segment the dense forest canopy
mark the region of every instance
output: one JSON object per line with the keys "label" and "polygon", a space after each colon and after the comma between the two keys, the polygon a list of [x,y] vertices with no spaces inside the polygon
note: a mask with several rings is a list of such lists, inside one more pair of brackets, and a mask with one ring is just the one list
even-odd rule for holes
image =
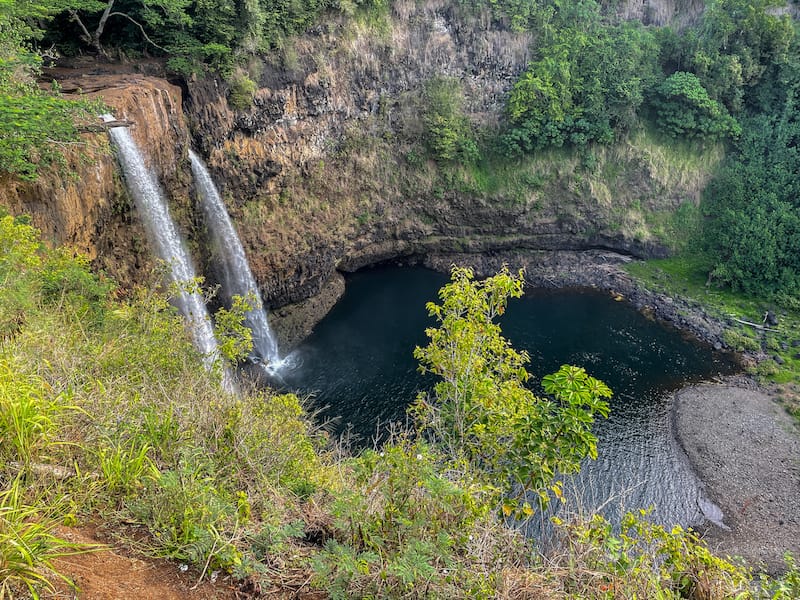
{"label": "dense forest canopy", "polygon": [[[442,166],[475,162],[490,155],[510,161],[557,146],[588,153],[593,145],[611,145],[642,126],[660,132],[665,144],[677,138],[693,140],[700,146],[721,141],[730,144],[727,162],[707,192],[694,249],[705,256],[711,280],[740,289],[788,298],[800,291],[795,252],[797,209],[792,161],[794,146],[792,109],[797,82],[797,40],[795,24],[779,0],[710,0],[698,21],[681,31],[620,20],[613,5],[592,0],[457,0],[452,8],[460,18],[487,11],[500,26],[533,32],[532,60],[509,92],[501,130],[481,131],[465,117],[459,82],[436,78],[424,84],[423,141],[431,157]],[[257,84],[243,66],[250,56],[280,48],[289,37],[337,14],[349,18],[388,18],[391,8],[389,0],[117,0],[0,0],[0,169],[29,179],[58,156],[58,146],[76,138],[76,119],[90,118],[92,107],[43,92],[35,84],[44,47],[67,55],[79,53],[131,56],[146,54],[163,57],[172,71],[185,74],[206,71],[220,75],[229,82],[229,101],[235,109],[248,109]],[[760,147],[768,155],[762,160],[754,156]]]}

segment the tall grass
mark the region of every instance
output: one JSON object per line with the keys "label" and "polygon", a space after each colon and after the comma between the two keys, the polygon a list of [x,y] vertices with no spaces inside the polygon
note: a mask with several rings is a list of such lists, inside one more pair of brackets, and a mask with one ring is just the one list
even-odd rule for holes
{"label": "tall grass", "polygon": [[59,523],[57,506],[30,504],[25,501],[26,489],[24,476],[18,476],[5,485],[0,494],[0,600],[29,596],[37,599],[41,590],[54,590],[54,581],[61,580],[71,586],[73,582],[59,570],[56,564],[57,559],[99,549],[99,547],[70,542],[58,536],[54,531]]}

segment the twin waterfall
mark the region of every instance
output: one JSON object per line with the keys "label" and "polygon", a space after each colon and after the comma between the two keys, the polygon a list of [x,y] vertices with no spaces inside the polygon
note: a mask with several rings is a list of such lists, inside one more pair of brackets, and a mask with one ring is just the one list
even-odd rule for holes
{"label": "twin waterfall", "polygon": [[190,149],[191,166],[201,203],[214,246],[214,255],[218,258],[221,265],[222,290],[229,302],[233,295],[249,297],[256,302],[256,306],[245,314],[245,322],[252,332],[255,360],[274,367],[280,363],[277,344],[268,322],[266,313],[262,308],[262,301],[243,248],[220,195],[207,169],[199,157]]}
{"label": "twin waterfall", "polygon": [[[125,127],[111,127],[109,131],[128,187],[157,256],[167,264],[169,282],[176,284],[175,304],[188,322],[195,346],[203,356],[207,366],[212,368],[220,354],[205,302],[196,285],[196,273],[189,253],[169,212],[165,196],[155,176],[146,166],[141,152]],[[270,329],[265,312],[261,308],[261,299],[238,237],[209,173],[196,155],[190,151],[192,168],[209,229],[217,249],[222,268],[224,293],[228,300],[235,294],[252,297],[259,305],[246,314],[246,324],[253,332],[255,360],[275,368],[280,362],[276,341]],[[223,385],[230,391],[235,389],[231,375],[226,372],[223,376]],[[107,122],[115,120],[112,115],[102,115],[103,120]]]}

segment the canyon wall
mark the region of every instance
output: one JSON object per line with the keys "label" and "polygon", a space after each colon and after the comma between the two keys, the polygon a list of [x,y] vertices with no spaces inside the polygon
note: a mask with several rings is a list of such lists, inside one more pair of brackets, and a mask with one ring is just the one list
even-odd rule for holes
{"label": "canyon wall", "polygon": [[[473,124],[491,131],[503,114],[507,93],[530,60],[531,34],[516,32],[484,13],[466,12],[449,0],[396,0],[388,20],[377,22],[335,19],[323,23],[268,58],[251,58],[246,75],[258,84],[251,107],[234,111],[227,101],[228,85],[218,79],[189,82],[185,110],[195,140],[221,187],[269,304],[280,306],[316,294],[337,270],[352,270],[375,262],[435,252],[493,251],[514,248],[557,249],[610,248],[641,256],[664,253],[657,240],[661,223],[650,222],[650,215],[670,213],[684,201],[696,201],[718,153],[710,152],[708,163],[700,165],[642,137],[578,156],[557,150],[513,165],[441,169],[428,159],[421,140],[426,84],[439,77],[458,82],[463,92],[465,113]],[[660,3],[660,19],[669,20],[680,6]],[[620,9],[631,17],[641,16],[631,2]]]}
{"label": "canyon wall", "polygon": [[[148,155],[171,199],[171,208],[201,264],[210,261],[199,212],[195,210],[186,150],[191,142],[209,165],[235,222],[266,302],[274,308],[305,300],[325,290],[331,298],[317,303],[323,312],[341,290],[340,273],[382,261],[413,258],[432,253],[494,252],[512,249],[610,249],[638,256],[660,255],[669,215],[683,202],[695,202],[722,150],[712,149],[700,156],[656,144],[643,132],[610,147],[598,147],[579,154],[557,149],[519,162],[442,168],[428,158],[422,142],[426,84],[437,79],[459,82],[466,117],[480,130],[491,132],[501,118],[509,88],[529,63],[532,38],[492,19],[488,13],[465,12],[455,0],[395,0],[388,18],[330,18],[268,57],[252,57],[241,74],[258,83],[251,105],[239,110],[231,107],[229,84],[217,78],[191,79],[177,87],[162,79],[141,74],[153,65],[92,65],[48,72],[69,93],[78,91],[103,98],[117,118],[132,121],[131,132]],[[144,279],[152,263],[144,234],[117,173],[105,134],[85,134],[85,148],[70,158],[73,175],[64,176],[55,169],[35,183],[0,182],[5,201],[14,212],[30,214],[49,240],[73,245],[125,284]],[[622,15],[654,22],[673,19],[684,6],[697,8],[694,0],[658,4],[659,10],[645,15],[634,1],[621,4]],[[213,269],[201,268],[213,280]]]}
{"label": "canyon wall", "polygon": [[[0,179],[0,195],[5,206],[14,214],[27,214],[42,232],[44,240],[54,245],[66,245],[87,256],[99,267],[124,284],[143,281],[148,271],[155,266],[149,243],[123,183],[106,132],[88,132],[81,134],[80,142],[65,153],[66,163],[45,166],[35,181],[22,181],[9,178]],[[191,227],[194,218],[190,198],[191,175],[187,170],[189,135],[183,116],[181,90],[163,79],[136,73],[133,66],[97,66],[87,69],[82,64],[79,68],[62,68],[49,71],[47,75],[58,82],[66,95],[80,93],[86,97],[101,99],[117,119],[129,122],[131,134],[145,152],[149,167],[154,169],[172,202],[173,210],[185,226]]]}

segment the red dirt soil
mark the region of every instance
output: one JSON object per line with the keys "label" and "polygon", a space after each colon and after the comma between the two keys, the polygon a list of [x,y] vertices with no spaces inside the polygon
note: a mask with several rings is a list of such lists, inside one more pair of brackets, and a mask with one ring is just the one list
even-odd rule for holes
{"label": "red dirt soil", "polygon": [[198,585],[199,574],[191,571],[181,572],[179,564],[165,560],[133,557],[128,551],[115,547],[98,528],[91,527],[71,528],[63,527],[56,531],[58,535],[72,542],[83,544],[99,544],[104,546],[102,550],[61,558],[56,563],[56,568],[72,580],[78,589],[73,589],[65,584],[59,584],[56,591],[41,596],[48,599],[93,600],[232,600],[248,597],[236,591],[239,585],[221,576],[216,582],[204,581]]}

